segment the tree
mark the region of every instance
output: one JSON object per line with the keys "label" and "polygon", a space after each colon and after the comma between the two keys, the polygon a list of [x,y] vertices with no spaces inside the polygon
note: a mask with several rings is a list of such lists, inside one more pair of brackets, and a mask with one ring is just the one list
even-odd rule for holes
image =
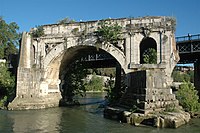
{"label": "tree", "polygon": [[200,103],[198,102],[199,98],[197,90],[196,91],[194,85],[190,82],[183,82],[185,83],[181,84],[178,90],[177,94],[177,98],[179,101],[181,106],[183,106],[183,108],[187,111],[191,112],[195,112],[199,110],[200,110]]}
{"label": "tree", "polygon": [[74,96],[79,94],[79,95],[83,96],[83,93],[86,91],[84,83],[84,80],[87,75],[87,71],[88,70],[84,69],[84,65],[79,61],[76,61],[74,62],[70,65],[67,67],[69,68],[66,75],[65,76],[65,82],[63,86],[63,91],[62,95],[65,100],[69,102],[72,102]]}
{"label": "tree", "polygon": [[91,79],[88,83],[86,83],[85,87],[87,91],[103,91],[103,78],[101,77],[99,77],[95,74],[97,73],[93,73],[93,75]]}
{"label": "tree", "polygon": [[36,27],[32,32],[31,34],[33,38],[34,36],[35,38],[40,37],[44,35],[44,31],[43,26],[36,26]]}
{"label": "tree", "polygon": [[[184,81],[188,82],[192,80],[193,80],[192,74],[191,72],[191,76],[189,73],[183,73],[179,71],[173,71],[172,76],[174,81],[177,82],[184,82]],[[192,78],[192,79],[191,80],[191,78]]]}
{"label": "tree", "polygon": [[180,73],[180,71],[173,71],[172,73],[172,77],[175,83],[176,82],[182,82],[183,81],[183,77]]}
{"label": "tree", "polygon": [[156,50],[152,48],[148,48],[143,54],[144,63],[151,64],[157,64],[157,54]]}
{"label": "tree", "polygon": [[[0,59],[4,59],[3,58],[7,60],[9,59],[9,55],[18,53],[18,51],[17,47],[19,44],[19,40],[21,36],[19,35],[22,35],[18,33],[19,28],[17,24],[14,22],[12,22],[8,24],[2,19],[4,18],[0,17]],[[15,79],[8,70],[6,64],[2,63],[0,63],[0,106],[5,106],[5,103],[7,103],[7,100],[13,97],[15,93]]]}
{"label": "tree", "polygon": [[6,99],[7,102],[7,98],[11,98],[15,93],[15,79],[8,70],[8,68],[7,68],[5,63],[0,63],[0,99],[4,99],[3,101],[4,103]]}
{"label": "tree", "polygon": [[188,71],[187,74],[188,74],[190,78],[190,82],[194,83],[194,71]]}
{"label": "tree", "polygon": [[117,24],[118,23],[113,24],[103,21],[99,23],[100,26],[98,27],[97,34],[98,37],[100,42],[104,42],[102,41],[113,43],[113,44],[117,43],[117,41],[121,39],[121,33],[120,35],[122,28],[122,27]]}
{"label": "tree", "polygon": [[20,34],[18,32],[19,28],[17,24],[14,22],[10,22],[12,23],[8,24],[2,19],[4,18],[0,17],[0,59],[4,58],[7,59],[8,59],[8,55],[12,54],[16,54],[18,51],[16,47],[19,45]]}

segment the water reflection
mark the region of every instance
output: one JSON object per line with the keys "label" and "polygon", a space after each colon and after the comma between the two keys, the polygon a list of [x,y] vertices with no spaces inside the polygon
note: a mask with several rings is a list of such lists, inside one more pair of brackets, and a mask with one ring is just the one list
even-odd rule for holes
{"label": "water reflection", "polygon": [[[177,129],[159,129],[151,127],[135,127],[128,124],[122,123],[115,121],[104,119],[102,115],[102,111],[98,109],[98,104],[85,104],[87,105],[68,108],[64,107],[60,108],[53,108],[40,110],[18,111],[6,111],[0,110],[0,133],[135,133],[169,133],[167,132],[176,133],[200,133],[200,119],[194,119],[188,124]],[[90,103],[100,101],[105,97],[101,95],[100,96],[90,95],[84,99],[80,99],[84,102]]]}
{"label": "water reflection", "polygon": [[36,111],[37,110],[27,111],[15,111],[10,113],[9,116],[10,121],[13,123],[12,130],[13,128],[13,132],[28,132],[52,132],[59,133],[59,127],[61,120],[62,114],[62,110],[61,112],[59,108],[55,110],[50,109],[46,110],[42,110]]}

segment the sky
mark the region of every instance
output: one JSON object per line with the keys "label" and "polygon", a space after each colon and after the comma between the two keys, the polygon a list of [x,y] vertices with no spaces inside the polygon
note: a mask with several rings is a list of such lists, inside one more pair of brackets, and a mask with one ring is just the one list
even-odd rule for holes
{"label": "sky", "polygon": [[200,0],[0,0],[0,14],[7,23],[14,22],[18,24],[20,28],[20,32],[24,31],[28,31],[32,28],[39,25],[51,24],[56,23],[60,20],[67,17],[73,19],[77,21],[84,21],[104,19],[111,18],[116,18],[135,17],[133,18],[148,16],[168,16],[175,17],[177,21],[176,32],[176,36],[182,36],[190,34],[200,34]]}

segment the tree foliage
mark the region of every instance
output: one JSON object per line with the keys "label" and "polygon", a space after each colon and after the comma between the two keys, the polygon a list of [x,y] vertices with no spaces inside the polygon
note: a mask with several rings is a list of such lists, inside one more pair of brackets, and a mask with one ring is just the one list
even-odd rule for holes
{"label": "tree foliage", "polygon": [[[6,63],[0,63],[0,99],[4,99],[3,100],[4,103],[6,99],[7,101],[7,98],[9,98],[15,94],[15,79],[8,70],[8,69],[5,64]],[[2,100],[1,101],[2,103]]]}
{"label": "tree foliage", "polygon": [[188,70],[187,75],[189,75],[190,79],[190,82],[194,83],[194,71],[189,71]]}
{"label": "tree foliage", "polygon": [[106,41],[104,42],[109,42],[114,44],[119,40],[121,39],[121,33],[122,27],[117,24],[118,23],[112,24],[105,21],[103,21],[99,23],[99,28],[98,26],[97,34],[99,38],[100,43],[101,42]]}
{"label": "tree foliage", "polygon": [[58,21],[58,24],[65,24],[72,23],[76,22],[76,21],[67,17],[66,18],[62,18],[64,19]]}
{"label": "tree foliage", "polygon": [[85,87],[85,83],[84,80],[87,75],[87,71],[88,70],[84,69],[84,65],[80,62],[79,61],[75,61],[75,62],[71,64],[68,68],[69,68],[66,75],[65,76],[65,84],[63,86],[63,91],[62,95],[65,100],[69,102],[72,102],[74,96],[79,94],[80,95],[84,95],[82,94],[86,91]]}
{"label": "tree foliage", "polygon": [[193,82],[194,80],[194,72],[185,73],[187,72],[184,73],[180,71],[173,71],[172,73],[172,77],[175,83],[176,82],[185,82],[183,81],[190,82],[188,81]]}
{"label": "tree foliage", "polygon": [[17,46],[19,45],[20,34],[18,32],[19,28],[17,24],[14,22],[12,22],[8,24],[2,19],[4,18],[0,17],[0,59],[4,58],[7,59],[8,59],[8,55],[11,54],[16,54],[18,51],[16,47]]}
{"label": "tree foliage", "polygon": [[[19,39],[21,38],[21,34],[18,33],[19,28],[17,24],[14,22],[9,23],[9,25],[1,16],[0,19],[0,59],[6,59],[8,62],[9,58],[9,55],[13,54],[17,54],[18,52],[17,46],[19,45]],[[8,70],[7,65],[4,63],[0,63],[0,106],[5,106],[5,103],[7,103],[7,99],[9,99],[14,96],[15,92],[15,79]]]}
{"label": "tree foliage", "polygon": [[109,102],[111,103],[116,99],[115,96],[116,98],[115,89],[115,79],[114,81],[113,77],[110,77],[109,81],[108,79],[106,85],[106,89],[104,90],[106,90]]}
{"label": "tree foliage", "polygon": [[36,27],[32,32],[31,34],[33,38],[34,36],[35,38],[40,37],[44,35],[44,31],[43,26],[36,26]]}
{"label": "tree foliage", "polygon": [[198,102],[199,98],[200,97],[196,94],[198,93],[196,89],[195,91],[194,85],[192,83],[188,82],[184,82],[184,84],[180,85],[180,86],[177,93],[177,98],[179,101],[181,106],[183,106],[183,108],[187,111],[194,112],[199,110],[200,108],[200,103]]}
{"label": "tree foliage", "polygon": [[94,68],[92,69],[88,69],[88,72],[91,74],[96,73],[97,75],[106,76],[110,76],[115,77],[116,73],[116,68]]}
{"label": "tree foliage", "polygon": [[99,77],[95,74],[97,73],[94,73],[91,79],[88,83],[86,83],[85,87],[87,91],[103,91],[103,78],[101,77]]}
{"label": "tree foliage", "polygon": [[143,54],[143,57],[144,63],[149,64],[157,64],[157,54],[156,50],[152,48],[148,48]]}

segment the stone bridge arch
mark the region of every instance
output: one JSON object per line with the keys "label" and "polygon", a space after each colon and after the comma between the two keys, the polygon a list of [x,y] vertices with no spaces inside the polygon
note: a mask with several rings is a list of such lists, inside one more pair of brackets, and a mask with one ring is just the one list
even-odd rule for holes
{"label": "stone bridge arch", "polygon": [[[76,49],[78,50],[80,47],[80,49],[85,47],[93,47],[97,49],[98,49],[96,45],[95,47],[95,42],[92,44],[87,44],[77,45],[76,41],[71,43],[62,43],[53,48],[44,58],[43,68],[45,69],[48,68],[49,65],[58,58],[60,58],[61,61],[62,59],[62,58],[66,52],[70,49],[74,49],[74,52],[76,52],[75,48]],[[101,50],[105,51],[117,60],[121,66],[125,71],[125,73],[127,69],[126,58],[123,51],[113,45],[113,44],[108,43],[106,44],[102,44],[101,47],[98,48],[103,49]]]}
{"label": "stone bridge arch", "polygon": [[[30,34],[38,29],[33,29],[29,32],[23,34],[20,50],[20,55],[17,78],[17,92],[15,100],[8,106],[12,109],[28,109],[43,108],[55,106],[58,106],[58,102],[61,97],[59,88],[60,80],[59,74],[63,71],[64,65],[69,58],[65,57],[68,56],[76,57],[70,54],[79,50],[91,47],[96,48],[96,44],[98,39],[98,34],[99,22],[104,21],[109,23],[107,24],[118,24],[121,28],[120,35],[121,33],[121,38],[117,41],[115,45],[103,42],[104,40],[99,45],[101,50],[105,51],[114,57],[121,66],[125,73],[127,80],[126,84],[128,87],[126,94],[130,96],[132,92],[132,101],[130,107],[136,103],[144,112],[151,111],[155,108],[162,108],[166,105],[176,100],[169,88],[171,81],[171,72],[179,59],[176,50],[176,46],[174,38],[175,20],[169,17],[165,17],[147,16],[149,17],[135,18],[126,18],[102,20],[98,21],[78,22],[66,24],[55,24],[42,26],[44,30],[44,35],[39,37],[34,37]],[[157,45],[157,64],[141,64],[140,59],[140,46],[141,40],[146,37],[150,37],[154,39]],[[166,98],[162,100],[159,96],[159,94],[165,94]],[[164,101],[163,104],[158,107],[155,103],[159,104],[160,100]],[[149,101],[153,101],[150,106]],[[139,103],[136,101],[142,101]]]}
{"label": "stone bridge arch", "polygon": [[[82,50],[86,51],[88,50],[86,49],[95,51],[97,48],[96,44],[95,46],[95,41],[91,43],[91,40],[89,44],[88,41],[81,44],[79,44],[75,41],[68,41],[67,43],[65,42],[58,45],[53,48],[44,58],[43,64],[44,72],[42,76],[43,81],[42,82],[40,86],[40,91],[42,95],[46,94],[46,95],[50,92],[60,92],[60,86],[62,79],[61,73],[66,74],[65,69],[68,64],[72,60],[76,58],[80,53],[80,52],[84,52]],[[112,56],[120,65],[122,69],[126,72],[127,68],[125,55],[124,55],[123,51],[113,45],[113,44],[108,43],[106,44],[101,44],[101,47],[100,45],[99,50],[101,50]]]}

